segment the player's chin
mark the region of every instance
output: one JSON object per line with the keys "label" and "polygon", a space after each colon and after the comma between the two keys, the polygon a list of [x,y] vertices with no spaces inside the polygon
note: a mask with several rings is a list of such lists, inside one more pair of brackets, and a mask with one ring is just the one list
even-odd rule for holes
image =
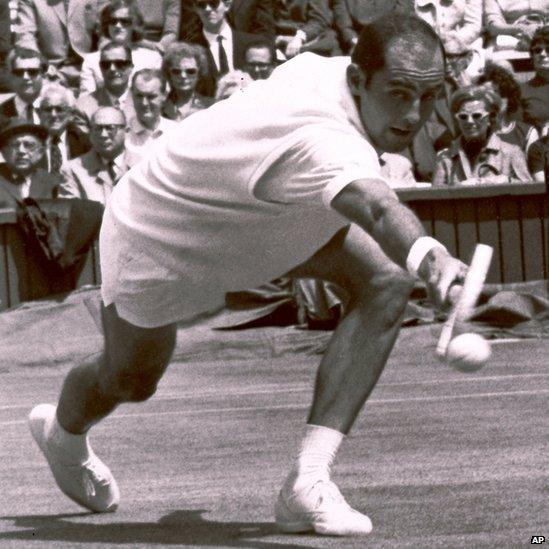
{"label": "player's chin", "polygon": [[409,146],[413,139],[415,132],[411,131],[405,131],[389,128],[383,137],[382,142],[379,144],[385,152],[401,152]]}

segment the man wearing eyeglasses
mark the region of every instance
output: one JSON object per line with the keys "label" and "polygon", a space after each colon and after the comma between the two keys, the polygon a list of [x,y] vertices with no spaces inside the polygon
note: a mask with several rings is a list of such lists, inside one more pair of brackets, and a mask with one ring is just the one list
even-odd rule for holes
{"label": "man wearing eyeglasses", "polygon": [[45,151],[45,143],[48,134],[45,128],[20,117],[2,121],[0,133],[0,150],[5,161],[0,164],[0,207],[15,206],[17,202],[29,197],[36,198],[54,198],[57,194],[60,178],[50,174],[41,167]]}
{"label": "man wearing eyeglasses", "polygon": [[60,173],[62,167],[67,161],[88,151],[90,147],[87,135],[81,132],[75,122],[75,99],[71,90],[57,83],[51,83],[42,88],[38,101],[38,111],[41,123],[48,131],[48,137],[46,145],[46,155],[48,171],[52,173]]}
{"label": "man wearing eyeglasses", "polygon": [[133,67],[131,50],[126,46],[109,41],[101,50],[99,63],[103,78],[103,86],[91,93],[81,95],[76,102],[76,108],[80,114],[79,119],[83,121],[83,128],[89,128],[90,121],[93,115],[99,107],[110,106],[121,109],[129,121],[134,115],[134,109],[129,87],[130,78]]}
{"label": "man wearing eyeglasses", "polygon": [[45,60],[41,54],[33,50],[15,47],[10,52],[7,59],[7,66],[11,81],[11,85],[15,95],[0,106],[0,115],[4,117],[17,117],[26,119],[30,122],[39,123],[39,118],[37,110],[37,99],[40,93],[43,83],[43,78],[47,65]]}
{"label": "man wearing eyeglasses", "polygon": [[59,192],[59,197],[88,199],[106,204],[117,182],[127,170],[127,166],[124,160],[124,145],[126,122],[124,113],[119,109],[112,107],[101,107],[95,112],[90,122],[90,134],[91,150],[83,155],[71,160],[63,171],[64,181],[61,185]]}
{"label": "man wearing eyeglasses", "polygon": [[[282,275],[330,280],[349,292],[349,308],[333,336],[319,367],[313,402],[297,456],[280,493],[274,510],[278,527],[285,532],[314,532],[324,535],[366,535],[373,529],[370,519],[347,503],[329,476],[334,457],[381,374],[396,339],[415,276],[423,279],[438,306],[449,302],[449,287],[462,281],[466,267],[435,240],[426,236],[422,224],[398,199],[381,175],[378,155],[403,150],[429,116],[445,79],[444,47],[432,27],[415,17],[394,14],[365,26],[352,57],[326,58],[306,52],[276,69],[270,78],[183,120],[167,137],[158,139],[150,153],[117,184],[106,209],[100,238],[105,352],[98,362],[79,366],[67,375],[57,408],[45,403],[34,408],[29,417],[31,431],[63,492],[84,507],[100,512],[116,510],[121,493],[107,466],[90,449],[87,432],[123,402],[142,402],[153,395],[175,347],[177,324],[224,306],[226,291],[255,287]],[[363,476],[369,476],[365,459]]]}

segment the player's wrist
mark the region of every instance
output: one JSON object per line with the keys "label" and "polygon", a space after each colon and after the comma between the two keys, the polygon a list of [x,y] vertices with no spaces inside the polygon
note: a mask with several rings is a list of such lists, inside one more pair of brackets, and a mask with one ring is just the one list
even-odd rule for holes
{"label": "player's wrist", "polygon": [[411,275],[422,278],[426,278],[429,274],[424,272],[426,270],[421,268],[426,258],[431,258],[439,252],[448,253],[447,250],[440,242],[433,238],[428,236],[424,236],[417,239],[409,250],[406,262],[406,268]]}

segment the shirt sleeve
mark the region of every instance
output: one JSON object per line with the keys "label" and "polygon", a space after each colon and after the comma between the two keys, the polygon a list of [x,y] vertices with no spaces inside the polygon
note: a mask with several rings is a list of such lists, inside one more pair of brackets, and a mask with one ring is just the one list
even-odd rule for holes
{"label": "shirt sleeve", "polygon": [[323,203],[327,208],[338,193],[346,186],[356,180],[363,179],[383,179],[376,151],[360,133],[352,134],[343,131],[312,128],[302,133],[266,158],[258,171],[260,175],[253,177],[250,186],[255,197],[268,202],[289,203]]}

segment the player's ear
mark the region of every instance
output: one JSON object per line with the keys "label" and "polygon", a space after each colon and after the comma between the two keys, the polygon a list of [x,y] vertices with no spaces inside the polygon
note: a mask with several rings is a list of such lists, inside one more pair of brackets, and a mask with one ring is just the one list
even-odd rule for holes
{"label": "player's ear", "polygon": [[355,64],[351,63],[347,68],[346,76],[348,85],[351,92],[355,96],[360,94],[361,80],[361,75],[359,67]]}

